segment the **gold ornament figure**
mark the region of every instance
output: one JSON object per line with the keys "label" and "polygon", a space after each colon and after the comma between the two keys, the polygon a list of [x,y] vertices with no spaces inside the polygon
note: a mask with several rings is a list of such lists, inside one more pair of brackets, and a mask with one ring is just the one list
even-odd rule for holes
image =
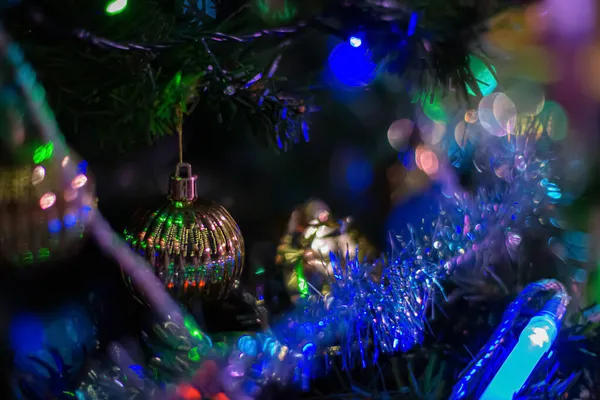
{"label": "gold ornament figure", "polygon": [[284,268],[284,277],[288,293],[292,296],[293,302],[302,296],[308,296],[316,290],[323,294],[330,293],[330,283],[333,278],[333,271],[329,256],[331,252],[352,257],[359,251],[359,259],[374,260],[376,256],[375,250],[362,235],[352,227],[352,220],[349,216],[339,221],[334,219],[328,206],[322,200],[312,200],[299,207],[293,212],[289,222],[287,231],[278,248],[276,263]]}

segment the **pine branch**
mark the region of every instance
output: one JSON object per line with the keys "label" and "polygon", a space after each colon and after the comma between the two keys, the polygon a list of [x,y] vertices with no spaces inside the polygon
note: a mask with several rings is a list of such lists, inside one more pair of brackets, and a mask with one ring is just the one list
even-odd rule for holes
{"label": "pine branch", "polygon": [[[225,131],[239,118],[250,124],[253,134],[265,143],[283,149],[306,136],[305,114],[312,109],[303,100],[280,94],[274,78],[272,60],[260,61],[257,54],[265,51],[278,59],[309,31],[346,38],[354,32],[365,32],[375,61],[385,63],[389,71],[425,91],[456,85],[466,94],[466,86],[478,89],[469,65],[470,48],[484,29],[483,22],[497,11],[513,5],[514,1],[410,0],[400,3],[374,0],[286,1],[284,9],[274,9],[269,1],[254,3],[225,18],[209,21],[205,10],[163,0],[130,0],[122,13],[108,17],[103,11],[106,5],[104,0],[54,2],[49,0],[28,0],[8,15],[8,27],[25,49],[26,56],[38,71],[63,129],[68,135],[85,134],[94,145],[98,142],[123,149],[134,144],[151,143],[174,130],[174,108],[183,103],[191,107],[200,102],[211,110]],[[181,75],[181,90],[172,91],[172,81]],[[248,87],[248,81],[261,73],[263,78]],[[261,84],[268,90],[256,90]]]}

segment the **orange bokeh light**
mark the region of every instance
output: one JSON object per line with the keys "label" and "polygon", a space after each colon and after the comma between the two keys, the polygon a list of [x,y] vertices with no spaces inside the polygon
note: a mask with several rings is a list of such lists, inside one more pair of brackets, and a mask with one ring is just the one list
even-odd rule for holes
{"label": "orange bokeh light", "polygon": [[201,394],[200,393],[197,389],[190,385],[185,383],[179,385],[176,392],[179,397],[184,400],[201,400],[202,398]]}
{"label": "orange bokeh light", "polygon": [[430,149],[424,146],[419,146],[415,151],[415,157],[416,163],[419,169],[423,170],[426,174],[430,176],[434,175],[438,172],[439,166],[439,161],[437,155]]}
{"label": "orange bokeh light", "polygon": [[464,118],[465,122],[470,123],[476,123],[478,120],[478,111],[474,109],[469,109],[465,114]]}

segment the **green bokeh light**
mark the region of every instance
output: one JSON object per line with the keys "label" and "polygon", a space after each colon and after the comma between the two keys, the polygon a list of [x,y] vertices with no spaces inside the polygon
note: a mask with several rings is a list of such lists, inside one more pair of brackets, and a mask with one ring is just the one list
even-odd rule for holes
{"label": "green bokeh light", "polygon": [[263,0],[258,0],[257,5],[258,5],[258,9],[261,15],[275,21],[287,22],[292,20],[296,16],[297,12],[297,8],[287,0],[283,0],[283,4],[276,9],[273,8],[267,1]]}
{"label": "green bokeh light", "polygon": [[40,146],[35,149],[33,157],[33,160],[35,164],[39,164],[46,160],[50,159],[51,158],[53,153],[54,147],[52,142]]}
{"label": "green bokeh light", "polygon": [[563,107],[559,104],[553,101],[547,101],[540,115],[546,123],[546,130],[549,137],[554,141],[559,141],[563,140],[567,137],[569,126],[569,122],[567,114]]}
{"label": "green bokeh light", "polygon": [[295,267],[298,285],[298,289],[302,297],[304,297],[308,296],[309,292],[308,284],[305,278],[304,273],[304,267],[302,261],[299,261]]}
{"label": "green bokeh light", "polygon": [[[496,69],[492,66],[489,67],[484,61],[479,58],[474,56],[469,56],[469,69],[477,81],[477,83],[479,90],[483,96],[487,96],[493,92],[497,86],[497,81],[495,77]],[[467,83],[466,88],[468,93],[473,96],[477,95]]]}
{"label": "green bokeh light", "polygon": [[127,0],[115,0],[108,3],[105,10],[108,15],[113,15],[121,13],[126,8],[127,4]]}
{"label": "green bokeh light", "polygon": [[193,316],[187,314],[184,318],[184,325],[187,330],[191,336],[208,345],[208,346],[212,346],[212,342],[210,338],[202,332],[195,320]]}
{"label": "green bokeh light", "polygon": [[39,256],[40,260],[45,260],[49,258],[50,254],[50,250],[47,248],[42,248],[40,249],[39,250]]}
{"label": "green bokeh light", "polygon": [[441,101],[442,95],[437,93],[432,96],[427,96],[423,98],[422,103],[422,108],[424,113],[427,117],[433,121],[445,123],[447,120],[447,114],[444,106]]}
{"label": "green bokeh light", "polygon": [[198,348],[196,347],[191,348],[188,353],[188,357],[191,361],[198,362],[200,359],[200,353]]}

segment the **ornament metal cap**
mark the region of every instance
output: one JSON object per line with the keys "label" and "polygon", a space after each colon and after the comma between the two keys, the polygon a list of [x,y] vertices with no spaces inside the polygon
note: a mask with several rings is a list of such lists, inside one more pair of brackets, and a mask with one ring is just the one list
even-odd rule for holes
{"label": "ornament metal cap", "polygon": [[170,176],[169,191],[169,198],[173,201],[185,201],[192,202],[197,199],[197,180],[198,176],[192,174],[192,166],[188,163],[178,163],[174,174]]}

